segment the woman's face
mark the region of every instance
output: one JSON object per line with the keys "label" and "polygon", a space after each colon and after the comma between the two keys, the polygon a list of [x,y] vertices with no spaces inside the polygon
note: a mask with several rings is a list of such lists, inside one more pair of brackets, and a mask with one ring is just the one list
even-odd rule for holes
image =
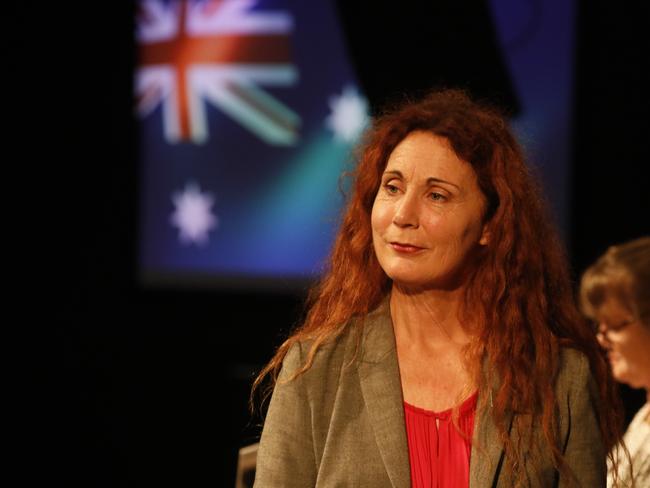
{"label": "woman's face", "polygon": [[641,323],[616,297],[610,297],[596,310],[596,315],[599,325],[597,338],[602,347],[606,349],[614,378],[621,383],[625,383],[634,388],[643,388],[650,389],[650,327]]}
{"label": "woman's face", "polygon": [[382,268],[393,281],[406,286],[446,288],[456,287],[473,250],[478,246],[487,244],[487,233],[482,221],[485,207],[485,198],[478,185],[476,175],[470,164],[458,158],[446,139],[427,132],[417,131],[411,133],[397,145],[389,157],[373,207],[371,220],[375,253]]}

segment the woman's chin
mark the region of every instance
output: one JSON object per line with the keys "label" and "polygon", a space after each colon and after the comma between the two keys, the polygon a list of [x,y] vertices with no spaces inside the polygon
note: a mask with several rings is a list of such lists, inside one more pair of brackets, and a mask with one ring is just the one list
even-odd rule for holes
{"label": "woman's chin", "polygon": [[639,378],[620,360],[612,364],[612,374],[614,378],[617,382],[625,384],[632,388],[640,388],[644,386],[642,381],[639,381]]}

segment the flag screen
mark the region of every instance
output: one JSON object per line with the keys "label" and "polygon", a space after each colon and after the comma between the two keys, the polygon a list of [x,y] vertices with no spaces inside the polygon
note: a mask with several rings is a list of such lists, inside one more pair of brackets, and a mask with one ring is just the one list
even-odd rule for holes
{"label": "flag screen", "polygon": [[135,78],[141,172],[139,264],[145,281],[152,283],[170,280],[175,282],[210,281],[244,285],[304,282],[316,276],[330,247],[342,201],[338,188],[339,176],[350,161],[350,152],[367,123],[368,106],[351,69],[333,7],[327,2],[294,2],[290,10],[284,2],[235,1],[141,1],[137,15],[138,62]]}

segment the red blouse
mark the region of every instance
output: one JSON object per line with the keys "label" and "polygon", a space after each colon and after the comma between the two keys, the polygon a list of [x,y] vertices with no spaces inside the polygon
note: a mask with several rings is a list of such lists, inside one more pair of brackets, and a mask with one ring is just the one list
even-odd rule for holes
{"label": "red blouse", "polygon": [[469,472],[471,448],[471,443],[478,392],[476,392],[463,402],[459,409],[458,426],[463,433],[462,436],[454,426],[451,417],[451,409],[440,412],[432,412],[409,404],[404,401],[405,416],[411,474],[411,488],[456,488],[469,486]]}

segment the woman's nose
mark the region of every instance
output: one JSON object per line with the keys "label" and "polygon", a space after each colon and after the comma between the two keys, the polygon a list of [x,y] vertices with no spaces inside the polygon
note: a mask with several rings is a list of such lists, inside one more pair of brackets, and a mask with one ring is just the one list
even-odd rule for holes
{"label": "woman's nose", "polygon": [[597,340],[601,346],[605,349],[609,348],[611,344],[607,334],[607,328],[605,324],[601,323],[600,325],[599,323],[598,331],[596,336]]}
{"label": "woman's nose", "polygon": [[400,227],[417,227],[419,224],[419,215],[417,201],[414,195],[405,194],[401,199],[394,215],[393,222],[396,225]]}

